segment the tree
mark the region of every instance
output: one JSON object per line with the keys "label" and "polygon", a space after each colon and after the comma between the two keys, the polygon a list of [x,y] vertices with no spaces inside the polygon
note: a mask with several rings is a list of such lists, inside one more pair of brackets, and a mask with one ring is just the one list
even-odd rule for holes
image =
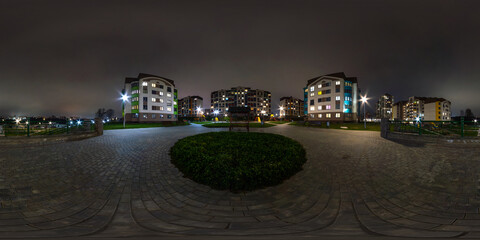
{"label": "tree", "polygon": [[114,110],[112,109],[108,109],[105,113],[105,117],[109,119],[111,119],[114,115]]}
{"label": "tree", "polygon": [[105,108],[99,108],[95,114],[95,117],[103,119],[108,119],[106,118],[111,119],[114,115],[114,110],[112,109],[105,110]]}

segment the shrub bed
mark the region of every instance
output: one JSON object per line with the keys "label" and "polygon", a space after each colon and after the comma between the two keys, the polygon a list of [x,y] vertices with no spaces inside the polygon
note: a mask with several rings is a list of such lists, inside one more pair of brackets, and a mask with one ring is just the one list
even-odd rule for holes
{"label": "shrub bed", "polygon": [[213,132],[187,137],[180,140],[172,147],[170,153],[173,164],[187,177],[199,183],[207,185],[215,189],[236,191],[247,190],[252,190],[281,183],[302,169],[302,165],[306,162],[306,153],[301,144],[289,138],[280,135],[265,133],[223,132]]}

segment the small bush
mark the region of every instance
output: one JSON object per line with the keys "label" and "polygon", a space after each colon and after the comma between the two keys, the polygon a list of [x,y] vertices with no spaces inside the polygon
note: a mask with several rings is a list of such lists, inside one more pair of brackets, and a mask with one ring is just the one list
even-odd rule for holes
{"label": "small bush", "polygon": [[187,177],[199,183],[207,185],[215,189],[236,191],[245,190],[251,190],[279,184],[301,170],[306,160],[306,154],[301,144],[289,138],[280,135],[265,133],[223,132],[213,132],[187,137],[178,141],[170,150],[172,162]]}

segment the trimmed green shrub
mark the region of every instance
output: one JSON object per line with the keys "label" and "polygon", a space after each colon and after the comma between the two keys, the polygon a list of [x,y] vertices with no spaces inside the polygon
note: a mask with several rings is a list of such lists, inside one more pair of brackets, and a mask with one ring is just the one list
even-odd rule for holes
{"label": "trimmed green shrub", "polygon": [[236,191],[256,189],[279,184],[301,170],[303,165],[306,161],[306,153],[301,144],[289,138],[280,135],[265,133],[227,132],[213,132],[187,137],[180,140],[170,149],[171,161],[185,176],[199,183],[207,185],[215,189]]}

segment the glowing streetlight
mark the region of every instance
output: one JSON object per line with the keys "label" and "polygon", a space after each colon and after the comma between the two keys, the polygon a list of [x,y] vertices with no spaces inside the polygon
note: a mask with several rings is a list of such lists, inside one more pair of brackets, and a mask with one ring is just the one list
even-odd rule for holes
{"label": "glowing streetlight", "polygon": [[284,111],[284,110],[284,107],[282,106],[281,105],[279,109],[280,111],[280,115],[279,113],[281,119],[282,117],[283,116],[281,115],[285,116],[285,112],[284,112],[283,113],[283,115],[282,113],[283,110]]}
{"label": "glowing streetlight", "polygon": [[20,119],[15,119],[17,125],[18,124],[20,123]]}
{"label": "glowing streetlight", "polygon": [[[123,113],[122,111],[123,117],[123,128],[125,128],[125,118],[126,120],[125,111],[125,102],[128,101],[129,97],[127,94],[123,94],[121,95],[122,103],[122,107]],[[101,122],[105,123],[104,121]]]}
{"label": "glowing streetlight", "polygon": [[366,115],[365,106],[367,102],[368,98],[365,96],[367,95],[361,97],[361,101],[364,107],[364,127],[366,130]]}
{"label": "glowing streetlight", "polygon": [[122,94],[121,98],[123,102],[128,101],[129,97],[127,94]]}
{"label": "glowing streetlight", "polygon": [[79,119],[77,122],[77,125],[81,125],[81,121]]}

